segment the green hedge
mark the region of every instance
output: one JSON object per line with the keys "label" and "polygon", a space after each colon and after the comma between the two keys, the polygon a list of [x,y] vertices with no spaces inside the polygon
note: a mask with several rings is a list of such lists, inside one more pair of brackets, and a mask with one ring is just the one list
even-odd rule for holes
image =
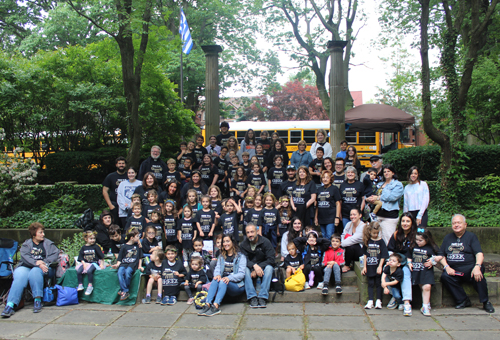
{"label": "green hedge", "polygon": [[45,174],[43,176],[44,180],[53,183],[63,181],[76,181],[80,183],[100,184],[107,175],[115,170],[115,159],[120,156],[126,156],[126,149],[122,147],[104,147],[93,151],[80,151],[58,152],[47,155],[45,162],[46,166]]}
{"label": "green hedge", "polygon": [[[390,163],[395,167],[397,174],[401,180],[406,180],[408,169],[413,166],[417,166],[421,171],[421,178],[425,180],[434,181],[438,179],[441,156],[441,151],[439,146],[420,146],[389,151],[383,158],[384,164]],[[466,154],[469,158],[466,165],[468,166],[466,177],[471,180],[488,175],[492,174],[496,176],[500,176],[500,146],[496,145],[487,145],[475,146],[467,145],[465,149]]]}

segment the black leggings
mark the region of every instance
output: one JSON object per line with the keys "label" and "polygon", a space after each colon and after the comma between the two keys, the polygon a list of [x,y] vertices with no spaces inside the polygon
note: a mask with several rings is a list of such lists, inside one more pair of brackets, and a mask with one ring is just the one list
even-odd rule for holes
{"label": "black leggings", "polygon": [[310,263],[309,263],[305,265],[304,268],[303,272],[306,278],[306,282],[310,281],[309,280],[309,275],[311,271],[311,269],[314,273],[314,282],[316,283],[323,282],[323,270],[321,266],[322,265],[319,265],[312,267]]}
{"label": "black leggings", "polygon": [[359,257],[363,255],[363,253],[362,248],[358,245],[360,244],[355,244],[345,248],[345,265],[349,267],[354,263],[354,262],[359,261]]}
{"label": "black leggings", "polygon": [[195,289],[197,291],[195,292],[200,292],[202,289],[202,284],[199,284],[197,288],[196,289],[194,284],[189,284],[184,286],[184,290],[185,290],[189,298],[193,298],[193,293],[192,295],[191,289]]}
{"label": "black leggings", "polygon": [[374,288],[376,288],[377,299],[382,299],[382,292],[381,279],[381,275],[379,275],[372,277],[368,277],[368,292],[369,300],[374,300]]}
{"label": "black leggings", "polygon": [[[88,281],[89,284],[93,284],[93,273],[96,269],[97,268],[93,265],[92,265],[87,269]],[[79,284],[83,284],[83,273],[84,267],[82,264],[77,270],[78,285]]]}

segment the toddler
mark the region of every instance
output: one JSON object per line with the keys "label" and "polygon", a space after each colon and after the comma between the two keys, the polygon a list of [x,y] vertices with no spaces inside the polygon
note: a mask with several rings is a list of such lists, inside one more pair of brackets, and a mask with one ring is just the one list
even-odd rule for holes
{"label": "toddler", "polygon": [[190,261],[190,270],[186,277],[184,284],[184,288],[189,298],[187,302],[188,306],[189,305],[193,304],[194,300],[193,294],[191,290],[194,289],[198,292],[202,290],[202,285],[207,282],[207,276],[203,267],[203,261],[201,257],[193,256]]}
{"label": "toddler", "polygon": [[377,291],[377,298],[375,306],[376,309],[382,309],[382,294],[381,279],[383,264],[388,255],[386,244],[380,236],[381,228],[379,222],[372,222],[364,228],[363,243],[363,253],[364,255],[362,275],[366,275],[368,279],[368,291],[369,299],[364,308],[366,309],[370,309],[374,307],[373,301],[374,297],[374,287]]}
{"label": "toddler", "polygon": [[287,247],[289,254],[285,257],[284,261],[284,265],[283,265],[286,271],[286,276],[288,279],[291,275],[295,274],[296,270],[300,269],[303,270],[304,268],[302,257],[298,254],[297,249],[294,243],[290,242]]}
{"label": "toddler", "polygon": [[382,282],[381,284],[385,294],[391,294],[399,305],[403,305],[401,290],[401,283],[404,277],[404,273],[400,266],[401,266],[401,257],[398,253],[394,253],[389,256],[388,265],[384,268],[382,276]]}
{"label": "toddler", "polygon": [[[381,194],[382,189],[377,189],[377,187],[374,183],[374,181],[377,176],[377,170],[374,168],[369,168],[363,180],[364,187],[368,189],[364,192],[366,198],[372,195],[372,194],[379,195]],[[377,217],[376,215],[382,207],[382,202],[378,200],[373,202],[372,207],[372,212],[370,213],[370,217],[372,221],[377,221]]]}
{"label": "toddler", "polygon": [[149,275],[146,291],[146,295],[144,303],[149,304],[151,301],[151,294],[152,290],[155,285],[157,286],[158,292],[156,300],[156,304],[160,304],[162,300],[162,276],[161,278],[162,263],[165,258],[165,255],[161,249],[157,249],[152,252],[150,259],[152,260],[147,266],[145,272],[146,275]]}
{"label": "toddler", "polygon": [[99,245],[96,244],[96,236],[97,232],[93,231],[88,231],[83,233],[83,237],[85,241],[85,245],[81,249],[79,253],[78,260],[81,263],[76,267],[78,282],[78,286],[77,290],[80,291],[84,290],[83,281],[83,274],[87,274],[88,278],[88,285],[84,295],[91,295],[93,288],[93,274],[95,270],[104,269],[104,255]]}

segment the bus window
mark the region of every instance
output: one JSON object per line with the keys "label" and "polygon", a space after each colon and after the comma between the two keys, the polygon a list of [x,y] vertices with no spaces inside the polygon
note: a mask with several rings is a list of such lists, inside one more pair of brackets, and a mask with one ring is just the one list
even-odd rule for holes
{"label": "bus window", "polygon": [[356,132],[351,132],[347,131],[345,134],[346,141],[350,144],[355,144],[357,143],[356,136]]}
{"label": "bus window", "polygon": [[235,135],[236,139],[237,138],[239,146],[241,143],[244,139],[246,132],[247,131],[234,131]]}
{"label": "bus window", "polygon": [[288,130],[277,130],[276,132],[278,133],[280,137],[284,142],[286,144],[290,143],[289,142],[288,134]]}
{"label": "bus window", "polygon": [[301,130],[291,130],[290,133],[290,144],[294,144],[299,142],[302,138],[301,137]]}
{"label": "bus window", "polygon": [[375,132],[359,132],[359,144],[373,144],[377,141],[376,140]]}
{"label": "bus window", "polygon": [[316,131],[314,130],[304,130],[303,133],[304,133],[304,137],[303,138],[305,142],[309,145],[312,145],[316,140],[316,135],[315,137]]}

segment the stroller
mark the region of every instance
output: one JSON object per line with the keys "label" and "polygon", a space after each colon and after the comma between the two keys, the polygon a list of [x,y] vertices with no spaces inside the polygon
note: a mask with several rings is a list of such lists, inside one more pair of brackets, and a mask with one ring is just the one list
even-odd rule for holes
{"label": "stroller", "polygon": [[0,238],[0,303],[7,301],[7,295],[10,288],[13,280],[14,262],[15,255],[19,250],[18,246],[18,242],[12,239]]}

